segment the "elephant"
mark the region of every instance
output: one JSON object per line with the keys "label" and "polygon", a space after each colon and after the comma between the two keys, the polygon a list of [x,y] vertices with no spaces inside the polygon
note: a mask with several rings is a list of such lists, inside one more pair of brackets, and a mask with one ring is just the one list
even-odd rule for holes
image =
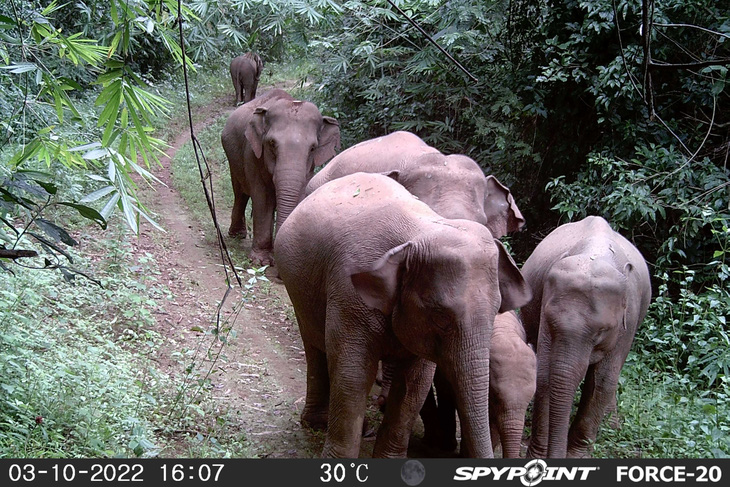
{"label": "elephant", "polygon": [[332,181],[315,190],[298,205],[281,228],[273,245],[280,277],[291,299],[304,345],[307,368],[307,393],[301,419],[304,426],[327,429],[323,457],[358,457],[367,398],[381,359],[388,359],[393,365],[393,376],[388,408],[379,427],[373,453],[373,457],[405,457],[414,421],[430,387],[436,364],[456,387],[456,402],[462,421],[463,442],[473,457],[492,457],[487,407],[489,384],[489,346],[494,315],[524,305],[532,296],[513,260],[486,227],[471,221],[444,219],[391,178],[380,174],[356,173]]}
{"label": "elephant", "polygon": [[264,64],[259,55],[253,52],[246,52],[248,53],[233,58],[230,64],[230,72],[235,91],[236,105],[242,102],[248,102],[255,98],[259,79],[262,72]]}
{"label": "elephant", "polygon": [[[525,330],[515,311],[497,314],[494,320],[490,350],[489,414],[491,438],[493,449],[501,443],[503,458],[519,458],[527,410],[535,393],[537,369],[536,355],[533,349],[527,342]],[[438,447],[443,450],[451,451],[456,448],[456,430],[454,393],[450,385],[436,374],[434,382],[438,397],[438,405],[431,391],[421,411],[425,432],[424,439],[427,443]]]}
{"label": "elephant", "polygon": [[[405,131],[397,131],[390,134],[361,142],[347,149],[336,156],[309,181],[306,191],[307,195],[330,181],[357,172],[381,173],[386,174],[398,182],[441,216],[452,219],[467,219],[486,225],[496,239],[522,228],[525,221],[510,191],[493,176],[485,176],[482,170],[474,160],[464,155],[445,155],[413,133]],[[450,423],[455,428],[454,418],[444,420],[455,413],[453,402],[438,414],[435,407],[425,410],[424,414],[442,418],[433,423],[446,422],[442,427],[431,428],[427,431],[451,431]],[[390,390],[390,364],[384,363],[382,369],[383,376],[381,380],[382,391],[378,401],[383,408]],[[439,383],[448,384],[438,371],[435,375],[436,389]],[[456,444],[452,434],[446,433],[446,444],[453,444],[452,451]],[[444,441],[434,440],[437,444],[444,445]],[[434,396],[430,392],[429,401]]]}
{"label": "elephant", "polygon": [[276,225],[279,229],[293,209],[304,196],[304,190],[316,167],[328,161],[340,147],[340,132],[337,120],[323,115],[312,102],[296,100],[284,90],[274,89],[255,99],[238,107],[229,117],[222,131],[221,141],[229,163],[234,198],[229,235],[246,237],[245,210],[250,197],[252,201],[253,241],[250,257],[253,264],[272,265],[274,213],[276,209]]}
{"label": "elephant", "polygon": [[464,155],[445,155],[427,144],[415,134],[404,131],[398,131],[384,136],[364,141],[347,149],[336,156],[314,176],[307,186],[306,193],[310,193],[327,182],[354,172],[387,173],[439,214],[449,219],[469,219],[487,226],[495,238],[499,238],[510,232],[518,231],[524,224],[524,219],[509,190],[493,176],[485,177],[483,171],[475,161]]}
{"label": "elephant", "polygon": [[[647,264],[638,249],[616,231],[602,217],[590,216],[580,221],[559,226],[543,239],[524,263],[522,273],[534,292],[534,299],[520,310],[529,342],[537,344],[537,384],[532,417],[532,434],[528,452],[528,457],[587,457],[606,409],[614,400],[621,369],[629,352],[635,334],[647,311],[651,298],[651,284]],[[584,381],[578,410],[571,424],[570,419],[575,393],[581,382]]]}

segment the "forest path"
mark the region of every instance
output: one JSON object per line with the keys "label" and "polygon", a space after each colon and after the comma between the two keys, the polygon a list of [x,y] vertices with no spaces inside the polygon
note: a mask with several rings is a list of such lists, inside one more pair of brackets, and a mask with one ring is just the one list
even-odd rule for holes
{"label": "forest path", "polygon": [[[170,446],[162,452],[162,456],[187,456],[183,435],[232,436],[238,429],[248,456],[261,458],[272,457],[287,458],[316,457],[321,450],[323,435],[305,430],[299,423],[299,415],[303,406],[306,387],[304,354],[298,330],[288,309],[288,298],[282,283],[258,284],[252,292],[239,288],[235,282],[221,309],[221,329],[231,328],[233,332],[227,335],[228,345],[222,346],[211,334],[202,333],[215,325],[216,309],[227,291],[226,277],[218,245],[189,214],[183,199],[173,185],[171,165],[177,151],[191,140],[189,125],[180,126],[155,175],[167,185],[143,190],[142,198],[155,215],[165,234],[146,223],[142,224],[139,238],[132,241],[135,259],[153,259],[160,273],[157,280],[169,289],[171,295],[164,305],[166,310],[158,315],[158,330],[163,336],[164,344],[157,360],[162,370],[172,375],[182,376],[187,366],[193,364],[198,379],[208,377],[207,391],[215,405],[200,406],[205,412],[200,417],[199,428],[178,432],[170,440]],[[230,97],[222,97],[195,111],[198,121],[193,128],[196,136],[206,127],[234,110]],[[217,217],[224,233],[227,228],[229,208],[217,208]],[[250,239],[242,242],[226,239],[226,245],[250,245]],[[240,269],[239,274],[244,283],[251,277]],[[187,392],[188,399],[194,395],[196,383]],[[225,435],[215,431],[222,427],[226,428]],[[215,354],[222,349],[216,361]]]}

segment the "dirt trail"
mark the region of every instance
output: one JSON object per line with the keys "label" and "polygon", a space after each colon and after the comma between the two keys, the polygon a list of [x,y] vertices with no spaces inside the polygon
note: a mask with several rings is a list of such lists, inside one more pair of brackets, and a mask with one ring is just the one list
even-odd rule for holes
{"label": "dirt trail", "polygon": [[[252,457],[310,457],[319,455],[323,436],[304,430],[299,423],[299,414],[303,405],[306,386],[303,348],[296,326],[287,315],[288,298],[282,285],[273,282],[268,286],[258,287],[246,302],[242,304],[242,291],[236,286],[231,292],[222,311],[222,317],[232,323],[233,334],[229,335],[230,346],[224,347],[210,377],[213,396],[228,423],[225,428],[239,427]],[[143,198],[157,215],[158,221],[167,232],[163,234],[149,224],[142,224],[139,238],[132,241],[136,257],[152,255],[161,273],[158,280],[169,288],[172,298],[158,317],[158,324],[166,342],[158,360],[162,368],[171,374],[182,374],[177,352],[200,349],[198,365],[207,369],[212,361],[202,359],[213,338],[196,330],[208,330],[213,326],[216,309],[227,288],[225,274],[217,245],[211,244],[201,228],[187,213],[184,202],[172,184],[171,163],[178,149],[190,140],[190,128],[183,125],[155,174],[166,186],[147,191]],[[205,127],[233,109],[227,96],[201,109],[207,115],[193,128],[197,135]],[[163,456],[185,455],[185,451],[174,445],[181,438],[173,438],[171,448],[162,452]],[[227,219],[224,215],[231,209],[219,209],[221,225],[225,231]],[[251,245],[249,240],[245,242],[227,242],[227,245]],[[249,276],[242,274],[244,282]]]}

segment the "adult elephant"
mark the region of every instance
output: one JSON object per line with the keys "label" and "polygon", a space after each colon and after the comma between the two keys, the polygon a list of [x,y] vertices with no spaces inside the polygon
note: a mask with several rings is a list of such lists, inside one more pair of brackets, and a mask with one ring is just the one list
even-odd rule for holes
{"label": "adult elephant", "polygon": [[283,90],[274,89],[255,99],[238,107],[229,117],[222,132],[221,141],[229,163],[234,198],[229,235],[246,237],[245,210],[250,197],[252,204],[253,240],[250,258],[254,264],[272,264],[274,213],[276,209],[276,226],[280,227],[294,208],[304,196],[304,190],[316,166],[322,165],[333,156],[340,143],[339,125],[334,118],[323,116],[315,105],[309,102],[296,100]]}
{"label": "adult elephant", "polygon": [[456,400],[462,421],[463,441],[472,456],[492,457],[487,407],[489,384],[489,349],[493,319],[497,312],[517,308],[529,300],[530,292],[513,261],[485,227],[471,221],[444,219],[393,180],[380,174],[358,173],[332,181],[313,192],[292,213],[277,235],[274,248],[279,272],[293,304],[304,345],[307,363],[307,395],[301,421],[312,426],[328,426],[323,454],[327,457],[358,457],[367,395],[375,377],[380,359],[388,359],[395,365],[388,406],[376,438],[373,457],[405,457],[413,423],[428,392],[436,363],[456,386]]}
{"label": "adult elephant", "polygon": [[[524,264],[521,271],[534,292],[534,299],[521,310],[528,338],[533,343],[537,341],[538,376],[532,421],[532,435],[528,453],[529,457],[582,457],[588,455],[590,445],[595,439],[606,408],[614,398],[621,369],[629,351],[637,328],[645,316],[651,297],[650,275],[644,259],[637,249],[600,217],[590,216],[581,221],[560,226],[545,237]],[[580,382],[584,381],[579,408],[571,425],[570,417],[575,394]]]}
{"label": "adult elephant", "polygon": [[388,135],[364,141],[349,148],[336,156],[312,178],[306,188],[307,195],[327,182],[357,172],[379,173],[388,174],[439,214],[447,218],[472,220],[487,226],[495,238],[499,238],[510,232],[519,230],[524,224],[524,219],[509,190],[493,176],[485,177],[483,171],[475,161],[464,155],[445,155],[427,144],[415,134],[404,131],[398,131]]}
{"label": "adult elephant", "polygon": [[242,102],[248,102],[255,98],[259,79],[262,72],[264,64],[259,55],[253,52],[246,52],[248,53],[233,58],[230,64],[230,72],[235,91],[237,105]]}

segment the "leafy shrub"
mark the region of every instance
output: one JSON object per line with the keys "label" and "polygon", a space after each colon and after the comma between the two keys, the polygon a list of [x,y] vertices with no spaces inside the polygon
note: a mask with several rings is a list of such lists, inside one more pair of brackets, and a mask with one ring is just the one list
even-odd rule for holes
{"label": "leafy shrub", "polygon": [[125,281],[126,276],[119,274],[104,277],[104,289],[88,281],[76,281],[76,285],[70,287],[58,274],[17,268],[13,275],[6,276],[0,289],[0,384],[5,398],[0,404],[0,457],[101,457],[154,455],[159,448],[154,431],[161,405],[170,387],[170,380],[151,366],[160,338],[151,325],[155,322],[148,311],[157,307],[149,293],[154,289],[141,282],[131,289]]}

